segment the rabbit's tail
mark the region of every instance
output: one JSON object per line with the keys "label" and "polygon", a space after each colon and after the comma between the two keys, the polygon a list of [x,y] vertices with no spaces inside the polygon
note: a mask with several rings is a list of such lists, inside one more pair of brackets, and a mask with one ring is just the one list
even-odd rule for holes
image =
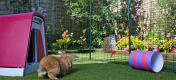
{"label": "rabbit's tail", "polygon": [[38,77],[45,77],[43,76],[47,75],[47,71],[44,69],[40,69],[42,68],[38,69]]}

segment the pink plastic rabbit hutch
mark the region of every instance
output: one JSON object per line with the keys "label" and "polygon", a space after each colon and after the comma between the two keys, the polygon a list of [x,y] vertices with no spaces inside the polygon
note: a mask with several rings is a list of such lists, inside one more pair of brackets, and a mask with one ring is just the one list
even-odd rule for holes
{"label": "pink plastic rabbit hutch", "polygon": [[24,13],[18,14],[6,15],[0,16],[0,75],[3,76],[23,76],[26,74],[36,71],[38,68],[39,61],[40,61],[42,57],[47,56],[47,51],[45,33],[45,28],[44,17],[40,14],[36,12],[32,12],[30,13]]}

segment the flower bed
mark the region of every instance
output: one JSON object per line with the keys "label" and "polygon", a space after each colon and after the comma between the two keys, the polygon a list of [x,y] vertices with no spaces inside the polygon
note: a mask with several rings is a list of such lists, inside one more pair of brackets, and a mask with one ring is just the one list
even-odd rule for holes
{"label": "flower bed", "polygon": [[[130,36],[131,40],[131,49],[134,50],[146,50],[150,51],[163,52],[171,52],[171,51],[176,53],[176,39],[170,37],[173,35],[170,33],[165,34],[165,32],[163,32],[162,31],[161,36],[160,38],[150,37],[147,38],[142,40],[137,36]],[[117,48],[120,49],[124,49],[125,51],[129,51],[129,42],[128,31],[126,31],[126,35],[125,35],[120,39],[117,41]]]}
{"label": "flower bed", "polygon": [[89,46],[87,45],[89,44],[86,40],[85,36],[84,35],[79,38],[74,38],[73,33],[74,32],[68,32],[68,30],[67,30],[63,32],[63,34],[58,36],[58,40],[57,38],[55,42],[51,42],[48,47],[49,47],[50,50],[60,50],[75,49],[88,49]]}

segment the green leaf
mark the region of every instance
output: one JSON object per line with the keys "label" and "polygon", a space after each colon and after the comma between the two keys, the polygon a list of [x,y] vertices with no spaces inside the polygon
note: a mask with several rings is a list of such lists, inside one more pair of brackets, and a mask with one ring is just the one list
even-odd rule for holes
{"label": "green leaf", "polygon": [[83,29],[82,32],[85,33],[86,33],[87,29]]}

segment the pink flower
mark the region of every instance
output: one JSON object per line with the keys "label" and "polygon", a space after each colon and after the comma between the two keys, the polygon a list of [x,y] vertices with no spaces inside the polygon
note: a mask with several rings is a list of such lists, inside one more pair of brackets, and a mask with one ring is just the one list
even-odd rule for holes
{"label": "pink flower", "polygon": [[165,32],[162,32],[162,35],[165,36]]}
{"label": "pink flower", "polygon": [[167,33],[167,36],[165,37],[171,37],[171,33]]}
{"label": "pink flower", "polygon": [[145,42],[147,43],[144,45],[148,46],[149,44],[149,42]]}
{"label": "pink flower", "polygon": [[72,37],[72,35],[69,36]]}
{"label": "pink flower", "polygon": [[67,32],[64,32],[62,36],[65,37]]}
{"label": "pink flower", "polygon": [[124,51],[127,51],[128,53],[129,49],[129,44],[125,49],[124,47]]}
{"label": "pink flower", "polygon": [[65,36],[68,37],[68,35]]}
{"label": "pink flower", "polygon": [[172,48],[172,51],[176,53],[176,48]]}
{"label": "pink flower", "polygon": [[84,45],[83,48],[86,49],[87,47],[88,46]]}
{"label": "pink flower", "polygon": [[156,45],[154,45],[153,48],[154,48],[153,51],[158,52],[159,52],[158,46]]}

